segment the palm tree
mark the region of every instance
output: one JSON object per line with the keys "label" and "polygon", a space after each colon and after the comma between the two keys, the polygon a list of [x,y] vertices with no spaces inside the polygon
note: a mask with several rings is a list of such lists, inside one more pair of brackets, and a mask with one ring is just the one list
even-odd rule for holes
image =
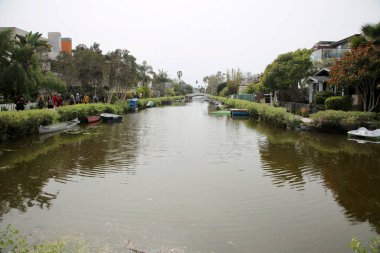
{"label": "palm tree", "polygon": [[177,74],[179,81],[180,81],[182,75],[182,71],[178,71]]}
{"label": "palm tree", "polygon": [[144,61],[143,60],[142,65],[138,65],[137,70],[138,68],[138,79],[143,82],[143,86],[147,86],[148,81],[152,80],[153,79],[149,76],[152,75],[154,75],[154,72],[152,66],[148,65],[146,61]]}
{"label": "palm tree", "polygon": [[350,41],[352,46],[353,47],[357,47],[365,45],[369,43],[375,44],[376,45],[380,45],[380,21],[378,24],[372,25],[368,24],[363,26],[361,30],[362,32],[360,36],[356,37],[355,37]]}

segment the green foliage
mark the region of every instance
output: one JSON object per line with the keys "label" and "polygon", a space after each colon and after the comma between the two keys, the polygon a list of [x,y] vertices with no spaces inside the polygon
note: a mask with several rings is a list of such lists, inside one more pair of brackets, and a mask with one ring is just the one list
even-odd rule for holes
{"label": "green foliage", "polygon": [[363,246],[360,240],[359,240],[355,237],[353,237],[351,241],[350,246],[354,253],[368,253],[366,252],[375,253],[379,253],[380,251],[380,238],[378,235],[377,237],[371,240],[369,247],[370,247],[370,251],[367,251],[366,247]]}
{"label": "green foliage", "polygon": [[319,130],[326,131],[346,131],[356,129],[362,126],[367,127],[369,126],[370,122],[376,120],[376,113],[370,112],[365,112],[347,111],[349,112],[330,110],[320,111],[314,114],[310,115],[310,117],[312,120],[312,126]]}
{"label": "green foliage", "polygon": [[330,97],[334,96],[334,95],[333,91],[321,91],[317,92],[315,96],[316,104],[324,104],[326,99]]}
{"label": "green foliage", "polygon": [[51,72],[48,72],[44,77],[42,82],[41,83],[40,88],[42,88],[49,92],[55,92],[64,93],[66,90],[66,83],[60,79]]}
{"label": "green foliage", "polygon": [[173,102],[174,101],[182,100],[185,97],[183,96],[174,96],[170,97],[166,97],[152,98],[139,99],[139,100],[138,104],[139,108],[144,109],[146,105],[149,101],[153,101],[156,105],[157,106],[159,106],[169,104]]}
{"label": "green foliage", "polygon": [[150,91],[149,87],[145,86],[139,86],[136,91],[136,93],[139,97],[143,98],[147,98],[151,96],[150,95],[151,91]]}
{"label": "green foliage", "polygon": [[220,95],[220,94],[225,87],[227,87],[227,82],[222,83],[218,84],[217,89],[217,94]]}
{"label": "green foliage", "polygon": [[115,105],[99,103],[87,104],[79,104],[68,106],[58,107],[56,110],[62,122],[63,121],[71,120],[77,118],[84,120],[84,118],[88,116],[97,115],[104,112],[118,114],[122,114],[128,110],[123,108],[128,106],[127,100],[124,102],[119,102]]}
{"label": "green foliage", "polygon": [[13,137],[25,135],[30,134],[38,133],[38,129],[39,125],[44,124],[50,124],[58,120],[58,115],[56,111],[52,110],[44,109],[38,110],[13,111],[0,112],[0,138]]}
{"label": "green foliage", "polygon": [[298,88],[298,84],[302,78],[306,77],[308,70],[312,65],[310,59],[311,51],[307,49],[299,49],[295,51],[279,55],[272,63],[267,66],[264,72],[262,80],[260,81],[265,89],[267,89],[273,92],[279,90],[280,92],[279,96],[281,101],[291,101],[295,102],[304,100],[302,93]]}
{"label": "green foliage", "polygon": [[6,98],[12,98],[17,95],[23,95],[28,98],[34,96],[40,87],[43,77],[40,67],[42,63],[41,54],[49,49],[49,45],[47,41],[41,39],[41,33],[28,33],[24,36],[16,35],[17,39],[11,37],[11,30],[0,31],[0,91],[4,96]]}
{"label": "green foliage", "polygon": [[342,58],[337,60],[335,65],[330,67],[330,78],[329,82],[330,84],[343,87],[348,85],[354,87],[357,92],[362,98],[363,106],[363,111],[373,111],[378,105],[380,101],[380,94],[378,85],[380,78],[380,47],[370,44],[355,48],[345,54]]}
{"label": "green foliage", "polygon": [[349,96],[330,96],[332,97],[328,97],[325,101],[325,106],[326,110],[338,110],[347,111],[352,110],[352,98]]}
{"label": "green foliage", "polygon": [[283,128],[294,128],[298,126],[301,122],[300,117],[287,112],[285,108],[279,107],[275,107],[265,104],[256,103],[243,100],[225,98],[221,97],[217,97],[213,96],[212,98],[222,102],[226,106],[229,108],[247,109],[252,116],[258,118],[263,121],[275,124],[277,126]]}
{"label": "green foliage", "polygon": [[228,95],[228,88],[226,85],[219,93],[219,95],[223,97],[227,97]]}
{"label": "green foliage", "polygon": [[84,241],[79,238],[69,237],[64,237],[60,239],[52,241],[44,241],[37,243],[31,243],[29,237],[22,235],[20,231],[14,228],[9,224],[5,230],[0,230],[0,252],[25,253],[52,253],[69,252],[86,253],[91,252],[88,244]]}

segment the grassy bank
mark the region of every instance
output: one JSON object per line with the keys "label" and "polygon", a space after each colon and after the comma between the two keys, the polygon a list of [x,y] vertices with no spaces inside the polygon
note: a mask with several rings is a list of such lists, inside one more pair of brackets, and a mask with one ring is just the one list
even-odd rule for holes
{"label": "grassy bank", "polygon": [[156,105],[157,106],[167,105],[172,103],[172,102],[181,100],[185,97],[183,96],[174,96],[172,97],[168,97],[152,98],[140,99],[139,102],[139,109],[144,109],[146,108],[146,104],[150,101],[153,101]]}
{"label": "grassy bank", "polygon": [[310,115],[310,117],[312,120],[311,126],[316,129],[322,131],[344,132],[362,127],[373,128],[379,128],[380,124],[377,120],[377,116],[374,112],[342,111],[327,110],[325,111],[320,111],[314,114]]}
{"label": "grassy bank", "polygon": [[289,128],[293,129],[301,124],[301,118],[298,116],[287,112],[286,108],[280,107],[275,107],[265,104],[258,103],[242,100],[232,99],[221,97],[212,96],[211,98],[222,102],[225,106],[229,108],[246,109],[248,110],[251,116],[258,118],[263,121],[268,122],[282,128]]}
{"label": "grassy bank", "polygon": [[[124,114],[130,112],[130,106],[128,101],[119,101],[114,104],[95,103],[93,104],[79,104],[60,107],[55,110],[43,109],[37,109],[22,111],[0,111],[0,139],[13,138],[26,135],[38,133],[38,129],[40,125],[49,125],[53,123],[67,121],[78,117],[80,120],[84,120],[87,116],[96,115],[104,112],[118,114]],[[173,101],[183,99],[183,96],[178,96],[174,97],[150,98],[139,100],[139,109],[145,109],[145,106],[148,101],[154,101],[158,106],[162,105],[169,104]]]}

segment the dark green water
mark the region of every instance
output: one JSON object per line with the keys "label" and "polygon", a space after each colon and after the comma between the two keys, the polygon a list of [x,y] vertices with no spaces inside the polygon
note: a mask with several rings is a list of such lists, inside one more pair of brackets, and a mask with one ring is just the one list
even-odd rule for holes
{"label": "dark green water", "polygon": [[93,126],[81,126],[81,132],[70,134],[64,133],[51,136],[32,136],[19,140],[0,143],[0,229],[10,224],[36,238],[58,238],[69,235],[81,238],[106,252],[127,252],[127,245],[150,252],[351,252],[348,246],[353,234],[366,242],[380,233],[380,144],[362,144],[348,140],[346,136],[298,132],[278,129],[249,120],[237,120],[209,114],[210,106],[206,103],[194,102],[185,106],[154,108],[126,116],[121,124],[101,124]]}

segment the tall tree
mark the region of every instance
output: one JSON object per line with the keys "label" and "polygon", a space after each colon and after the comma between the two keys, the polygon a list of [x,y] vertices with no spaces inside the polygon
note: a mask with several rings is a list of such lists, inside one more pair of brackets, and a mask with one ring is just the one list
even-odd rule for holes
{"label": "tall tree", "polygon": [[336,61],[336,65],[332,66],[330,70],[330,79],[329,83],[335,85],[340,86],[349,85],[355,87],[363,102],[363,111],[373,111],[379,103],[380,99],[380,47],[375,45],[368,44],[365,46],[361,46],[352,50],[351,52],[347,52],[342,58]]}
{"label": "tall tree", "polygon": [[165,94],[165,90],[168,88],[167,84],[170,80],[171,81],[168,74],[163,70],[158,70],[158,74],[154,74],[152,88],[155,92],[158,97],[162,96]]}
{"label": "tall tree", "polygon": [[279,55],[272,63],[267,66],[265,70],[262,78],[260,82],[263,86],[264,89],[267,89],[273,92],[279,91],[279,97],[281,100],[300,101],[304,100],[301,90],[299,88],[299,84],[302,78],[304,78],[307,74],[309,69],[312,65],[310,58],[311,51],[307,49],[299,49],[295,51]]}
{"label": "tall tree", "polygon": [[50,76],[45,80],[44,74],[41,70],[41,52],[49,50],[50,47],[47,41],[41,39],[41,34],[29,32],[24,36],[18,35],[14,38],[11,37],[11,32],[9,31],[0,32],[1,43],[0,48],[1,59],[2,63],[0,69],[0,92],[6,97],[11,98],[17,95],[22,94],[27,97],[35,96],[39,89],[44,88],[44,86],[50,86],[52,80],[57,81],[55,76]]}
{"label": "tall tree", "polygon": [[360,36],[356,37],[353,38],[350,42],[352,47],[356,47],[363,46],[369,43],[372,44],[376,45],[380,45],[380,21],[378,24],[372,25],[368,24],[363,26],[361,30],[362,31]]}
{"label": "tall tree", "polygon": [[138,80],[141,81],[144,86],[147,86],[149,81],[151,81],[152,80],[151,75],[153,75],[154,74],[153,67],[149,65],[148,65],[146,61],[143,61],[142,64],[137,66],[138,74]]}
{"label": "tall tree", "polygon": [[78,78],[80,81],[85,92],[94,92],[101,83],[103,78],[103,73],[104,57],[99,47],[99,44],[95,43],[89,48],[81,44],[77,46],[75,50],[73,50],[73,55],[75,59],[75,63],[78,74]]}

